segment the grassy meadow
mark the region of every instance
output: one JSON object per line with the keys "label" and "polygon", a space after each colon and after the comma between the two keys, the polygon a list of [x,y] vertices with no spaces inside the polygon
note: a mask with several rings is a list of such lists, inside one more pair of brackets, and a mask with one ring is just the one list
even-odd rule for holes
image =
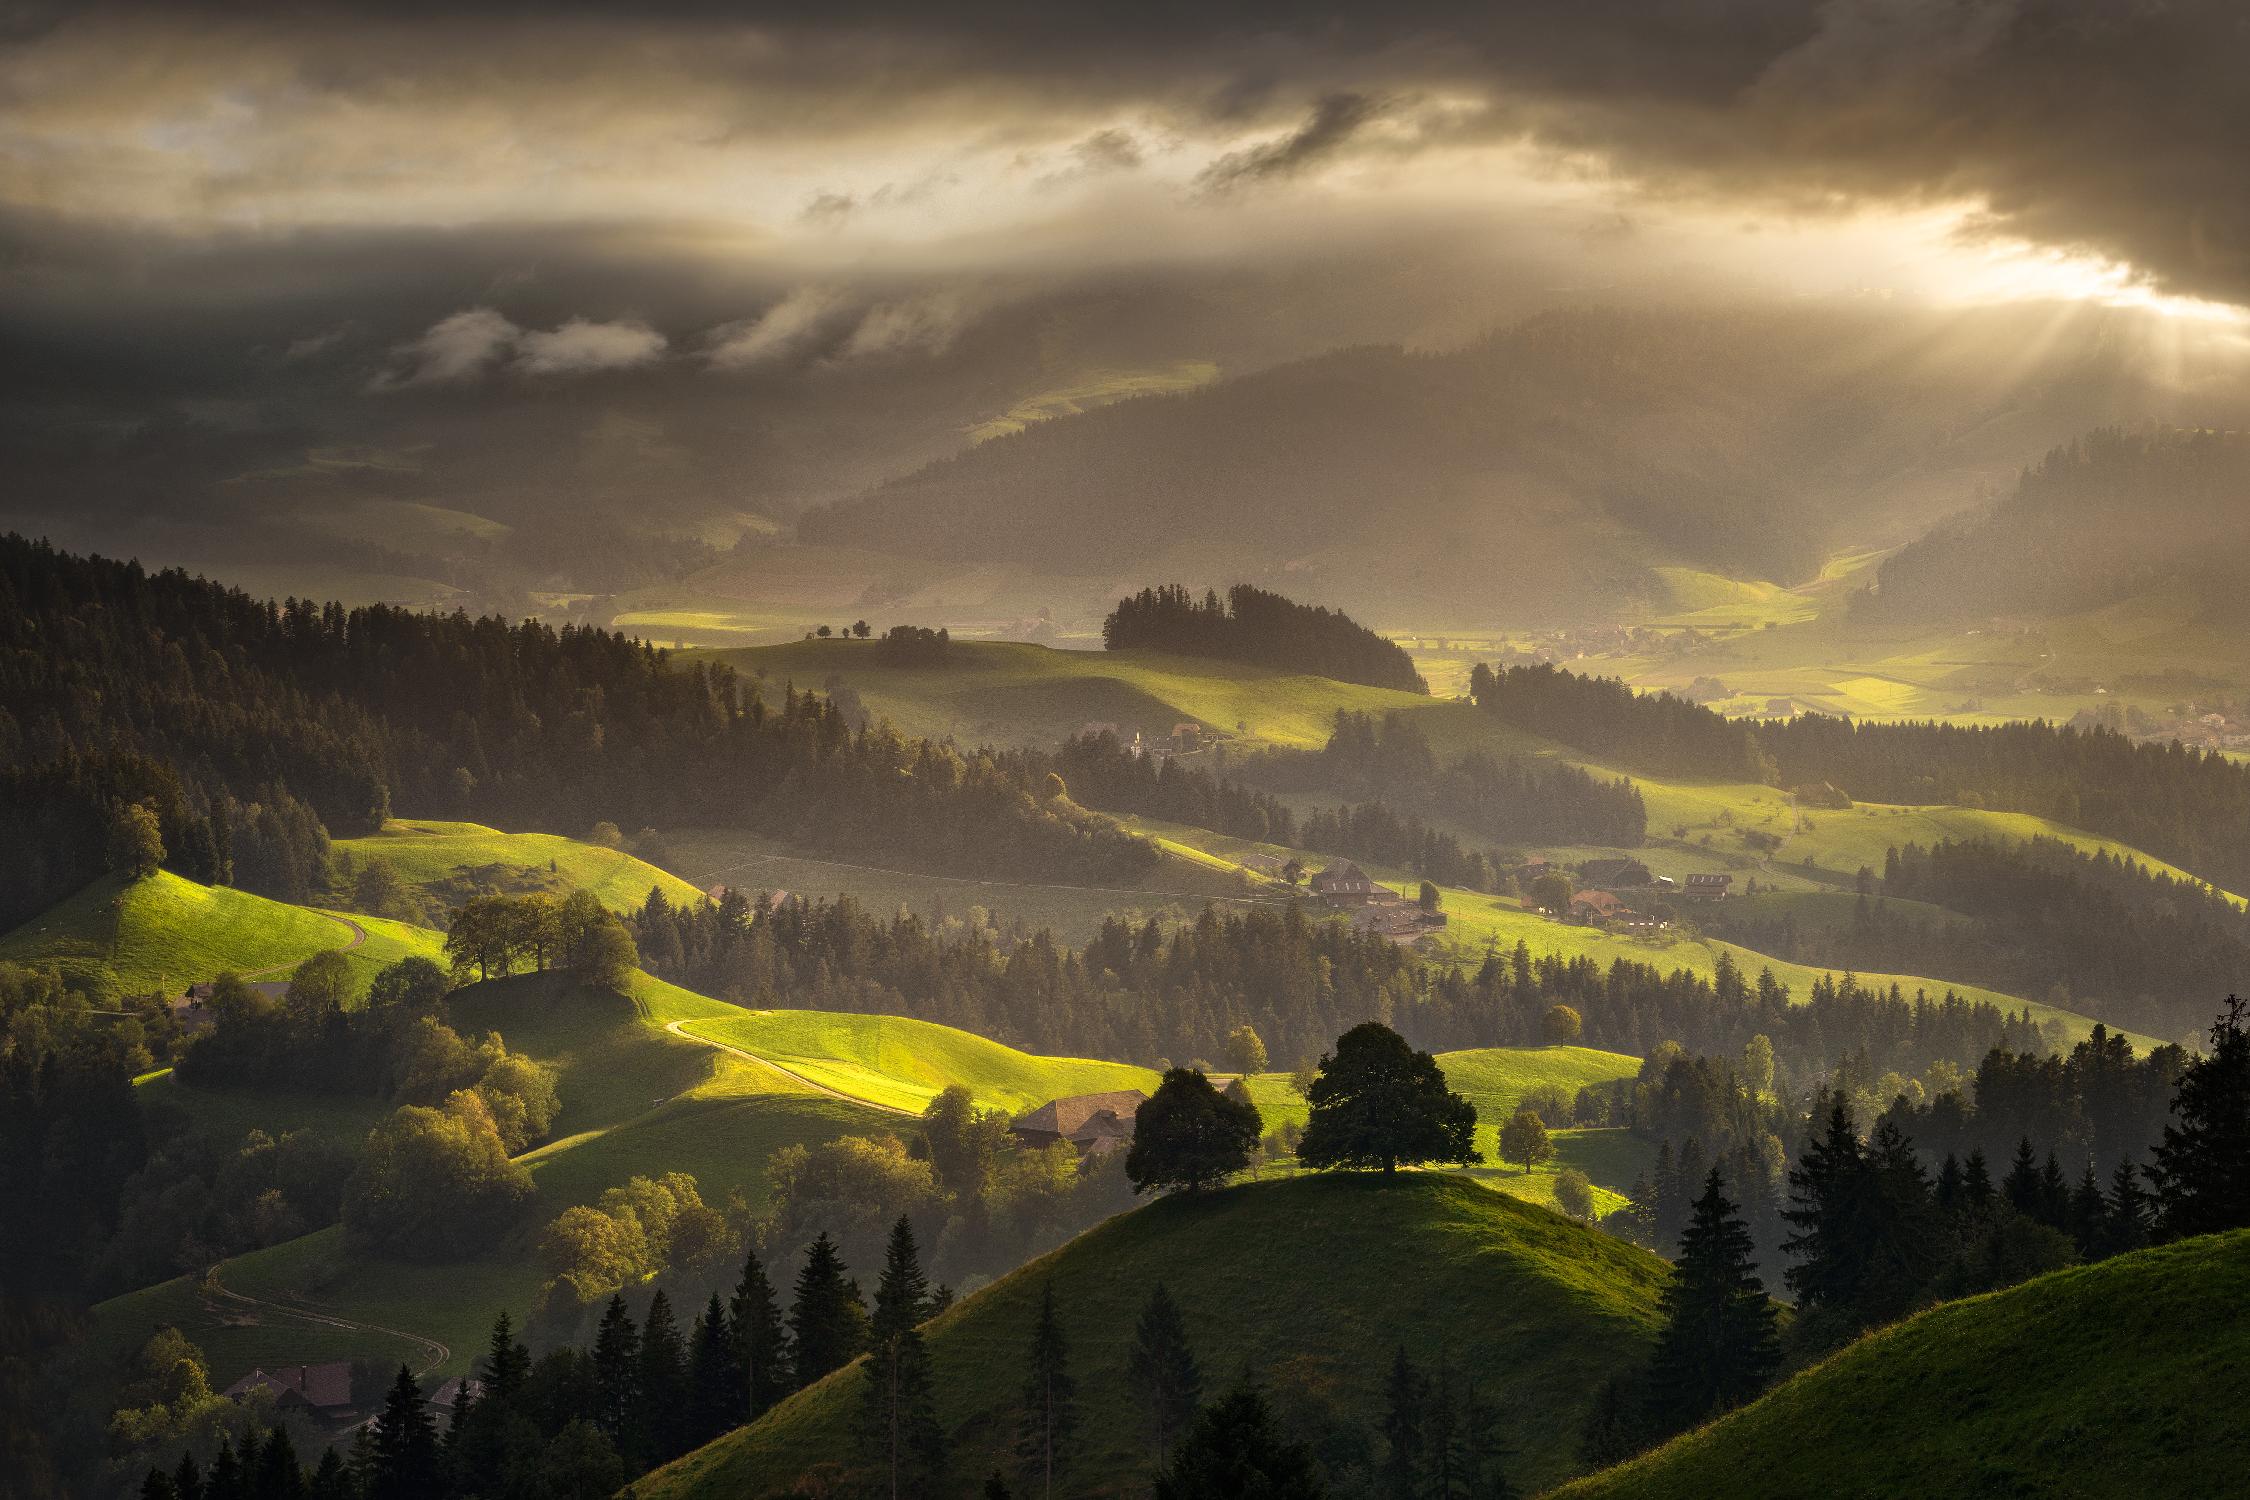
{"label": "grassy meadow", "polygon": [[1815,1494],[1840,1500],[1883,1500],[1902,1495],[1997,1495],[2109,1500],[2233,1493],[2223,1475],[2250,1472],[2250,1408],[2221,1394],[2250,1388],[2250,1230],[2186,1241],[2044,1276],[2005,1291],[1946,1304],[1863,1338],[1742,1409],[1640,1458],[1558,1491],[1554,1500],[1790,1500]]}
{"label": "grassy meadow", "polygon": [[362,987],[380,968],[408,956],[440,957],[443,935],[404,923],[295,906],[224,886],[207,887],[161,870],[146,879],[130,882],[108,876],[0,939],[0,959],[26,964],[54,963],[67,972],[106,971],[123,993],[176,993],[225,971],[276,978],[319,951],[342,950]]}
{"label": "grassy meadow", "polygon": [[463,877],[481,878],[510,889],[515,885],[560,890],[589,889],[614,911],[638,910],[653,886],[675,902],[697,902],[702,889],[632,854],[569,837],[540,833],[505,833],[476,823],[394,818],[376,835],[335,841],[334,847],[358,865],[384,863],[407,885],[430,889]]}

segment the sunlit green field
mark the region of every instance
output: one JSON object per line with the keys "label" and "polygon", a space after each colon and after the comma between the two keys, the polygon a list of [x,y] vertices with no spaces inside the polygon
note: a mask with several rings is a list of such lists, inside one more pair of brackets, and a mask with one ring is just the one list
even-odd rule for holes
{"label": "sunlit green field", "polygon": [[165,871],[133,883],[107,877],[0,939],[0,959],[29,964],[55,962],[67,972],[107,971],[123,993],[176,993],[225,971],[286,977],[286,971],[321,950],[342,950],[362,987],[377,969],[406,956],[438,957],[443,935],[402,923],[361,916],[344,916],[278,902],[227,887],[205,887]]}
{"label": "sunlit green field", "polygon": [[957,1029],[901,1017],[779,1010],[753,1011],[686,1023],[689,1033],[753,1052],[819,1085],[884,1107],[920,1113],[943,1088],[957,1084],[970,1090],[980,1106],[1020,1113],[1059,1096],[1134,1089],[1153,1094],[1159,1077],[1147,1068],[1112,1062],[1030,1055]]}
{"label": "sunlit green field", "polygon": [[631,854],[568,837],[538,833],[505,833],[479,824],[415,819],[392,819],[378,835],[334,841],[336,846],[357,864],[386,863],[407,885],[428,886],[465,873],[526,871],[559,887],[590,890],[612,909],[628,911],[640,908],[652,887],[662,889],[669,901],[695,903],[702,899],[701,889]]}

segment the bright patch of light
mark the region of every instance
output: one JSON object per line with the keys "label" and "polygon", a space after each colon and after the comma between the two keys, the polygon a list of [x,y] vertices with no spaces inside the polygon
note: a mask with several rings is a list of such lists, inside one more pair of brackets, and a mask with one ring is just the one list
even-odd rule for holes
{"label": "bright patch of light", "polygon": [[2016,242],[1998,242],[1966,253],[1948,294],[1963,302],[2051,301],[2078,302],[2139,309],[2165,317],[2231,325],[2250,323],[2250,313],[2237,306],[2160,292],[2129,264],[2089,254]]}

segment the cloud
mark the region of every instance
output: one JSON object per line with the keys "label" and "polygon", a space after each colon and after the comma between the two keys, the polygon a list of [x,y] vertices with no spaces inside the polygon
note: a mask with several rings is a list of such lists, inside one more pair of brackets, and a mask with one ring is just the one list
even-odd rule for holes
{"label": "cloud", "polygon": [[840,360],[938,353],[946,349],[975,316],[964,295],[956,292],[940,292],[907,299],[881,302],[869,308],[835,354]]}
{"label": "cloud", "polygon": [[776,361],[804,343],[836,305],[836,295],[819,287],[803,287],[794,291],[759,316],[713,329],[705,358],[715,369],[736,370]]}
{"label": "cloud", "polygon": [[809,225],[832,227],[840,225],[852,215],[858,206],[854,195],[830,191],[822,191],[809,200],[798,215],[800,221]]}
{"label": "cloud", "polygon": [[418,338],[400,346],[396,351],[403,363],[378,375],[371,388],[378,390],[466,381],[478,377],[519,339],[523,331],[503,315],[487,306],[460,311],[439,321]]}
{"label": "cloud", "polygon": [[281,356],[283,363],[293,363],[313,358],[330,350],[352,335],[355,330],[353,324],[347,321],[323,331],[297,338],[286,347]]}
{"label": "cloud", "polygon": [[522,333],[512,368],[531,375],[571,374],[626,369],[648,364],[662,357],[668,342],[664,335],[638,321],[595,322],[581,317],[570,319],[552,331]]}
{"label": "cloud", "polygon": [[1219,196],[1259,183],[1296,177],[1335,156],[1376,113],[1375,105],[1363,94],[1335,91],[1318,100],[1307,120],[1284,138],[1227,154],[1212,163],[1197,177],[1197,187],[1208,196]]}

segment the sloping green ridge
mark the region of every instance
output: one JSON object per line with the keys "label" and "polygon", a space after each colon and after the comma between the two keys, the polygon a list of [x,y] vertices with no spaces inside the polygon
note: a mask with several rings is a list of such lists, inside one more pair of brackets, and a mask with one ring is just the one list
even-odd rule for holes
{"label": "sloping green ridge", "polygon": [[[1419,1363],[1449,1357],[1503,1413],[1519,1490],[1555,1481],[1572,1470],[1579,1426],[1603,1379],[1647,1357],[1665,1265],[1643,1251],[1450,1175],[1411,1173],[1387,1182],[1375,1175],[1331,1175],[1238,1186],[1197,1201],[1174,1196],[1111,1220],[961,1302],[927,1327],[939,1413],[953,1440],[953,1492],[970,1495],[994,1467],[1007,1467],[1022,1366],[1043,1286],[1054,1285],[1082,1421],[1058,1496],[1145,1494],[1148,1470],[1126,1366],[1137,1314],[1159,1279],[1179,1303],[1210,1394],[1250,1368],[1286,1403],[1318,1398],[1351,1422],[1376,1424],[1392,1351],[1402,1343]],[[635,1484],[644,1500],[778,1496],[803,1476],[856,1467],[853,1433],[864,1375],[856,1363],[797,1395],[765,1417]]]}
{"label": "sloping green ridge", "polygon": [[1129,1064],[1028,1054],[953,1027],[903,1017],[796,1010],[742,1011],[686,1024],[689,1033],[753,1052],[818,1085],[882,1106],[920,1113],[943,1088],[956,1083],[968,1087],[982,1107],[1021,1112],[1055,1097],[1131,1089],[1153,1094],[1160,1077],[1152,1070]]}
{"label": "sloping green ridge", "polygon": [[444,937],[430,930],[378,918],[321,912],[222,886],[205,886],[163,871],[137,882],[108,876],[0,938],[0,959],[25,964],[55,963],[67,972],[106,969],[124,993],[175,992],[228,970],[278,977],[318,951],[342,949],[361,986],[380,968],[407,956],[440,957]]}
{"label": "sloping green ridge", "polygon": [[675,903],[701,903],[702,890],[658,867],[625,852],[554,834],[505,832],[474,823],[393,818],[375,835],[336,841],[336,847],[360,863],[382,862],[407,884],[425,887],[463,872],[494,866],[532,871],[560,889],[587,889],[613,910],[638,910],[654,886]]}
{"label": "sloping green ridge", "polygon": [[2200,1238],[2050,1275],[2003,1292],[1945,1305],[1861,1341],[1720,1422],[1560,1492],[1555,1500],[1797,1500],[1801,1497],[1996,1496],[2092,1500],[2241,1493],[2250,1460],[2250,1231]]}

